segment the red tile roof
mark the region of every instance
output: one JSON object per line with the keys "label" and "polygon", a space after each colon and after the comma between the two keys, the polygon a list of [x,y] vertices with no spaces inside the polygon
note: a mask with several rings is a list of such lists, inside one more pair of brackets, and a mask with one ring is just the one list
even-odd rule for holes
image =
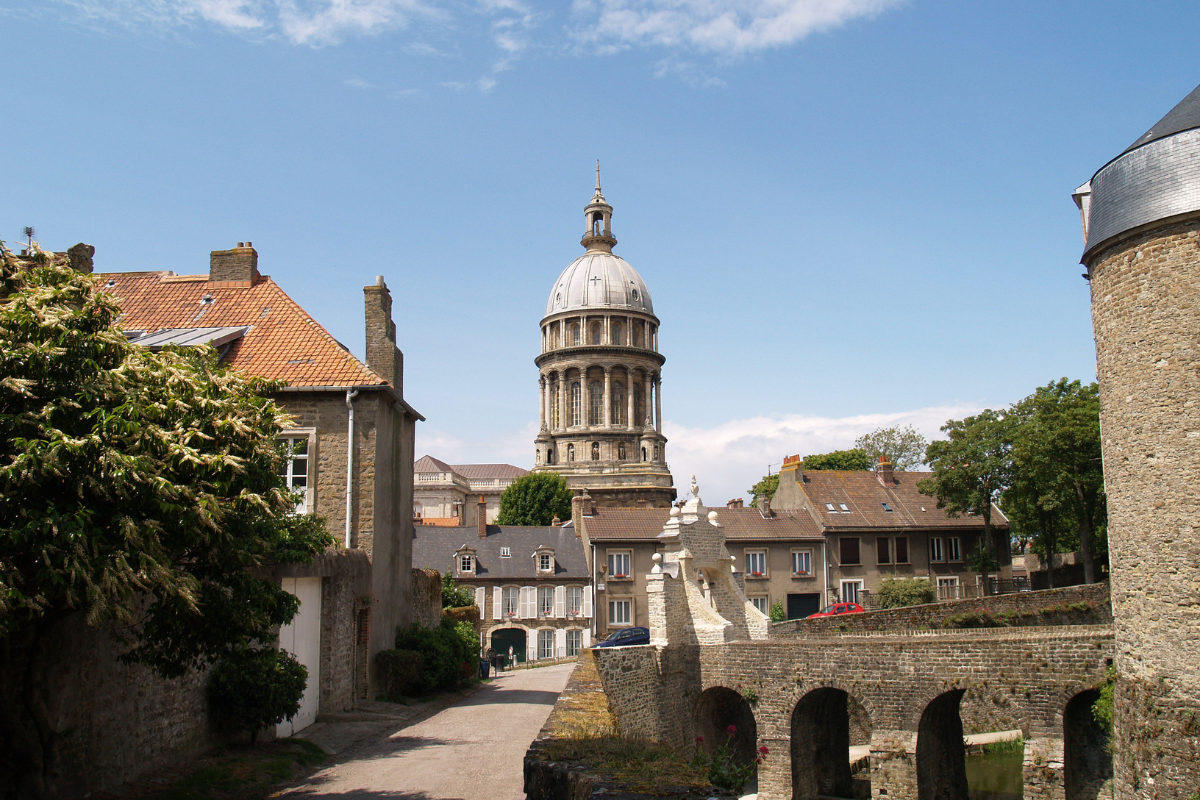
{"label": "red tile roof", "polygon": [[[764,518],[757,508],[715,508],[718,513],[717,522],[724,527],[727,539],[753,540],[770,539],[823,539],[822,533],[806,511],[773,511],[771,518]],[[652,539],[658,536],[669,517],[669,509],[657,508],[607,508],[599,507],[594,509],[593,516],[584,518],[584,527],[591,540],[637,539]]]}
{"label": "red tile roof", "polygon": [[386,385],[386,381],[357,359],[266,275],[255,282],[212,282],[207,275],[177,276],[169,272],[98,273],[102,286],[113,293],[122,308],[121,326],[127,330],[156,331],[173,328],[250,326],[244,337],[233,343],[223,360],[233,368],[264,378],[281,380],[294,387]]}
{"label": "red tile roof", "polygon": [[[902,527],[907,528],[983,528],[983,518],[976,515],[951,517],[937,507],[936,498],[917,492],[916,483],[931,476],[931,472],[894,472],[891,485],[884,485],[874,471],[842,471],[810,470],[804,472],[803,490],[822,524],[828,529]],[[996,528],[1006,528],[1009,522],[998,509],[993,509],[992,522]],[[833,505],[836,511],[830,512],[826,503]],[[841,511],[841,504],[846,504],[848,511]],[[893,510],[887,511],[885,503]]]}

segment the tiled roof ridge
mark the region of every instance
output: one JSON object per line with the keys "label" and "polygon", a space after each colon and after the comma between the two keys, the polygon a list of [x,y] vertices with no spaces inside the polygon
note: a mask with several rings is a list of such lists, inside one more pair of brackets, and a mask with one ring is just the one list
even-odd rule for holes
{"label": "tiled roof ridge", "polygon": [[423,460],[428,459],[434,464],[439,467],[439,471],[455,471],[454,467],[428,454],[426,454],[414,461],[414,464],[418,464]]}

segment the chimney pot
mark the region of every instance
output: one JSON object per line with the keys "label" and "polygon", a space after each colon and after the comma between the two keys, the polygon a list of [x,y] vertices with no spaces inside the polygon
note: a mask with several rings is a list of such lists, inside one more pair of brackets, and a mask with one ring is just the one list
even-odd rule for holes
{"label": "chimney pot", "polygon": [[556,513],[552,519],[551,527],[561,527],[562,523],[560,519]]}
{"label": "chimney pot", "polygon": [[768,519],[772,517],[771,504],[771,497],[765,495],[758,498],[758,504],[760,512],[763,518]]}
{"label": "chimney pot", "polygon": [[876,466],[877,472],[877,477],[880,482],[886,486],[894,484],[893,466],[886,456],[881,456]]}

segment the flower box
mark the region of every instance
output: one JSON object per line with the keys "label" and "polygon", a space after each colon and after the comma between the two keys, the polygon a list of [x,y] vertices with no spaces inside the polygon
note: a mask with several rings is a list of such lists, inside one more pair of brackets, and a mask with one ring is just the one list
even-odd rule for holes
{"label": "flower box", "polygon": [[751,572],[750,575],[755,578],[760,578],[764,576],[764,572]]}

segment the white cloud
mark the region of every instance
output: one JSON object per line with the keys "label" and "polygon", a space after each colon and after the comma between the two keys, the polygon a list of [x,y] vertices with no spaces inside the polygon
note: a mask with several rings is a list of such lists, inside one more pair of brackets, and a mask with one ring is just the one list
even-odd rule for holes
{"label": "white cloud", "polygon": [[304,3],[293,0],[275,0],[278,7],[278,24],[288,38],[298,44],[325,44],[337,42],[345,34],[364,34],[405,27],[413,17],[436,18],[444,16],[443,12],[417,0],[310,0]]}
{"label": "white cloud", "polygon": [[831,29],[857,18],[870,17],[899,4],[904,0],[575,0],[574,11],[579,18],[586,20],[576,34],[581,41],[603,45],[651,45],[686,48],[704,52],[733,55],[792,44],[815,32]]}
{"label": "white cloud", "polygon": [[488,463],[510,463],[527,469],[533,467],[534,440],[537,434],[537,423],[531,422],[522,428],[503,431],[481,438],[466,438],[435,427],[427,423],[418,426],[415,445],[416,459],[426,454],[445,462],[453,464]]}
{"label": "white cloud", "polygon": [[746,496],[745,492],[770,470],[776,472],[785,455],[805,455],[852,447],[855,439],[880,427],[911,425],[929,439],[940,436],[939,429],[948,419],[959,419],[982,410],[978,405],[960,404],[900,412],[867,414],[838,418],[799,415],[763,416],[730,421],[711,428],[687,428],[665,421],[663,433],[668,437],[667,453],[677,487],[683,497],[692,475],[696,475],[706,506],[719,506],[734,498]]}

